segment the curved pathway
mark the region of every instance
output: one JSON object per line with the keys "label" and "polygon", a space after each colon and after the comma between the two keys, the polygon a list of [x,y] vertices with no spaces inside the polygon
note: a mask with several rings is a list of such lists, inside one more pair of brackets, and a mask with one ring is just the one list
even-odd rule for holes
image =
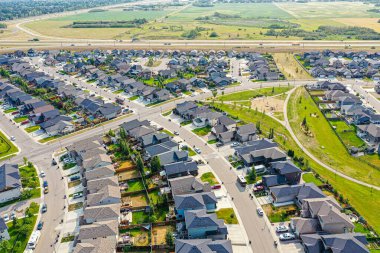
{"label": "curved pathway", "polygon": [[294,92],[296,88],[294,88],[289,92],[287,97],[285,101],[284,110],[284,119],[285,123],[284,125],[287,129],[299,147],[311,158],[320,165],[332,172],[335,173],[341,177],[342,177],[355,183],[368,187],[378,190],[380,190],[380,187],[370,184],[364,182],[351,177],[327,165],[320,160],[307,150],[298,139],[290,125],[287,112],[287,106],[292,93]]}

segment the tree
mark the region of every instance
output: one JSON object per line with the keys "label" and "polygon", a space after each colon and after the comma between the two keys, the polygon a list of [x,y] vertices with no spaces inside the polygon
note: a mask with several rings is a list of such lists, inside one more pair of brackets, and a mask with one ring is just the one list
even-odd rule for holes
{"label": "tree", "polygon": [[137,169],[141,171],[142,173],[144,169],[144,164],[140,154],[138,154],[136,162],[136,165]]}
{"label": "tree", "polygon": [[213,100],[213,104],[217,95],[217,90],[213,90],[212,92]]}
{"label": "tree", "polygon": [[165,236],[165,240],[167,245],[172,246],[174,245],[173,235],[171,229],[168,229],[166,232]]}
{"label": "tree", "polygon": [[161,165],[160,160],[158,156],[154,156],[151,161],[151,164],[150,162],[152,172],[156,172],[160,170],[161,169]]}
{"label": "tree", "polygon": [[125,130],[123,127],[120,127],[119,131],[119,135],[121,139],[126,139],[127,137]]}
{"label": "tree", "polygon": [[274,94],[275,90],[274,86],[273,88],[272,86],[272,94]]}
{"label": "tree", "polygon": [[113,130],[111,128],[108,133],[108,136],[113,137],[115,137],[115,134]]}
{"label": "tree", "polygon": [[9,252],[11,249],[12,248],[11,245],[8,240],[4,240],[0,242],[0,252]]}
{"label": "tree", "polygon": [[28,161],[29,160],[25,157],[23,157],[24,166],[25,165],[26,165]]}
{"label": "tree", "polygon": [[253,181],[251,182],[256,182],[257,174],[256,176],[256,171],[254,167],[255,166],[253,166],[250,171],[248,175],[249,180]]}
{"label": "tree", "polygon": [[261,124],[259,120],[256,125],[256,129],[258,134],[261,134]]}

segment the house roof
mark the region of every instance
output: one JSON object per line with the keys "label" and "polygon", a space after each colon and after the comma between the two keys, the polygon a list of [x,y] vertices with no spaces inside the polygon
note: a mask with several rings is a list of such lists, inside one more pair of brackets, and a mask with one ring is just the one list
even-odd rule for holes
{"label": "house roof", "polygon": [[256,132],[256,128],[255,124],[251,123],[249,124],[248,124],[240,126],[237,127],[237,134],[243,135],[244,134],[249,134],[254,133]]}
{"label": "house roof", "polygon": [[120,204],[112,204],[110,205],[95,206],[89,207],[85,207],[83,215],[85,220],[90,219],[95,221],[108,220],[118,220],[118,219],[120,215]]}
{"label": "house roof", "polygon": [[186,229],[204,229],[208,227],[217,227],[217,229],[218,233],[223,234],[227,234],[227,229],[222,219],[217,219],[217,217],[215,213],[207,213],[205,209],[200,209],[202,210],[193,210],[185,211],[185,219]]}
{"label": "house roof", "polygon": [[19,169],[17,164],[4,164],[0,166],[0,191],[8,190],[9,189],[21,187],[21,183],[20,178]]}
{"label": "house roof", "polygon": [[194,239],[186,240],[176,239],[175,242],[175,253],[216,253],[214,252],[221,253],[231,253],[233,252],[231,242],[230,240],[214,240],[214,241],[210,239]]}
{"label": "house roof", "polygon": [[322,235],[321,234],[321,238],[325,247],[326,248],[330,249],[334,253],[368,253],[369,251],[370,250],[366,247],[367,241],[365,235],[357,233],[346,233],[342,234]]}
{"label": "house roof", "polygon": [[135,128],[128,131],[129,135],[135,138],[139,138],[145,135],[147,135],[155,132],[156,130],[150,127],[144,125]]}
{"label": "house roof", "polygon": [[111,221],[106,221],[96,222],[92,224],[88,225],[84,225],[80,226],[79,234],[78,236],[78,240],[82,240],[98,238],[116,237],[118,233],[118,221],[116,220],[109,220]]}
{"label": "house roof", "polygon": [[178,162],[165,165],[164,168],[165,171],[167,176],[174,175],[172,174],[177,174],[187,172],[191,172],[198,171],[198,167],[195,161],[187,162],[180,161],[182,162]]}
{"label": "house roof", "polygon": [[112,164],[112,160],[110,158],[107,154],[98,154],[85,160],[83,160],[83,168],[85,168],[87,170],[91,169],[100,163],[105,162],[103,163]]}
{"label": "house roof", "polygon": [[336,208],[329,204],[330,205],[323,205],[319,211],[318,213],[318,217],[322,224],[322,228],[323,227],[329,224],[333,224],[344,223],[346,228],[348,229],[352,228],[353,230],[354,226],[349,218],[346,214],[340,212],[340,210]]}
{"label": "house roof", "polygon": [[256,150],[267,149],[267,148],[276,147],[278,146],[278,144],[267,139],[260,139],[262,140],[257,140],[249,142],[244,146],[239,147],[235,148],[236,152],[240,155],[248,154],[249,153]]}
{"label": "house roof", "polygon": [[271,167],[278,173],[282,175],[284,175],[292,173],[301,173],[302,171],[295,165],[291,162],[287,161],[280,161],[278,162],[273,162],[271,163]]}
{"label": "house roof", "polygon": [[188,159],[188,153],[185,151],[168,151],[170,152],[163,153],[158,155],[159,158],[162,166],[169,165],[167,164],[175,163],[181,161],[187,161]]}
{"label": "house roof", "polygon": [[219,117],[217,121],[217,124],[219,124],[223,125],[228,126],[236,124],[236,122],[230,118],[224,115],[223,115]]}
{"label": "house roof", "polygon": [[310,234],[315,233],[321,230],[318,219],[308,218],[303,218],[297,217],[291,219],[291,223],[296,232],[300,235],[303,234]]}
{"label": "house roof", "polygon": [[301,185],[281,185],[279,186],[275,186],[270,188],[270,191],[274,197],[279,198],[287,196],[293,196],[295,199],[298,194]]}
{"label": "house roof", "polygon": [[302,184],[299,190],[299,192],[297,196],[297,198],[299,201],[303,201],[304,199],[317,198],[322,198],[327,196],[313,183],[304,183],[306,184]]}
{"label": "house roof", "polygon": [[85,176],[86,180],[91,181],[89,180],[94,180],[107,177],[110,175],[114,175],[115,171],[115,170],[112,164],[109,165],[100,167],[99,167],[95,169],[91,170],[85,172]]}
{"label": "house roof", "polygon": [[101,191],[104,187],[108,186],[108,185],[117,187],[119,186],[117,176],[113,176],[109,177],[97,179],[87,181],[87,186],[86,188],[89,193],[95,193]]}
{"label": "house roof", "polygon": [[376,124],[371,124],[373,123],[366,125],[359,125],[357,126],[361,131],[366,132],[370,135],[376,138],[380,137],[380,126]]}
{"label": "house roof", "polygon": [[120,199],[121,197],[120,189],[119,186],[107,185],[100,189],[98,192],[89,194],[87,196],[87,206],[92,206],[96,205],[107,204],[102,202],[108,198],[113,198]]}
{"label": "house roof", "polygon": [[209,192],[211,191],[211,187],[209,183],[202,182],[198,179],[192,175],[188,175],[186,176],[170,179],[168,180],[173,195],[188,194],[196,192]]}
{"label": "house roof", "polygon": [[114,253],[116,249],[116,241],[111,240],[108,238],[97,238],[97,239],[90,242],[82,242],[77,244],[74,249],[73,253]]}
{"label": "house roof", "polygon": [[203,209],[207,208],[205,206],[209,204],[216,204],[217,200],[215,194],[212,192],[203,192],[201,193],[195,193],[180,195],[176,195],[174,196],[175,206],[177,210],[184,210],[189,209],[193,210],[198,209]]}

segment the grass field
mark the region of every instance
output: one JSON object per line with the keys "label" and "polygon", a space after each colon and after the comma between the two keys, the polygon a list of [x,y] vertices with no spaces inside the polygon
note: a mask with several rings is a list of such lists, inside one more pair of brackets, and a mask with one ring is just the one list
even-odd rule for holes
{"label": "grass field", "polygon": [[[297,137],[310,152],[326,164],[352,177],[371,184],[380,186],[380,170],[374,168],[351,156],[348,152],[326,120],[310,96],[305,89],[301,87],[296,90],[292,95],[288,107],[288,115],[291,127],[292,127]],[[311,137],[306,135],[301,128],[301,123],[305,117],[308,126],[313,136]]]}
{"label": "grass field", "polygon": [[[59,37],[76,38],[115,39],[129,39],[133,37],[143,39],[174,39],[183,38],[182,34],[197,28],[202,28],[196,39],[249,39],[294,40],[300,37],[273,37],[264,35],[273,24],[287,25],[291,24],[300,26],[299,28],[311,31],[322,25],[331,25],[335,26],[354,25],[380,30],[380,26],[376,22],[380,14],[366,11],[375,7],[355,2],[337,2],[329,3],[325,2],[301,3],[270,3],[219,3],[211,7],[198,7],[190,5],[183,7],[171,7],[158,11],[124,11],[120,9],[116,9],[100,12],[84,13],[31,22],[24,24],[26,27],[44,35]],[[137,28],[63,28],[75,21],[129,21],[138,18],[148,19],[148,23]],[[217,37],[210,37],[210,32],[215,32]],[[214,17],[215,12],[226,16]],[[201,20],[207,16],[208,20]]]}
{"label": "grass field", "polygon": [[302,180],[303,178],[304,182],[309,183],[313,183],[318,186],[324,185],[323,184],[323,182],[314,176],[313,173],[304,173],[302,176]]}
{"label": "grass field", "polygon": [[302,80],[308,80],[313,79],[302,67],[295,59],[293,54],[289,53],[273,53],[273,58],[280,71],[282,72],[287,80],[295,80],[293,79]]}
{"label": "grass field", "polygon": [[341,139],[347,147],[360,147],[366,144],[365,143],[361,138],[360,138],[356,135],[356,131],[354,126],[348,125],[343,121],[330,121],[330,124],[334,127],[336,132]]}
{"label": "grass field", "polygon": [[13,154],[17,152],[18,152],[18,148],[0,131],[0,159]]}
{"label": "grass field", "polygon": [[235,101],[246,100],[250,100],[256,97],[263,96],[272,96],[280,94],[289,91],[292,87],[293,86],[289,86],[287,87],[272,87],[257,89],[233,93],[216,97],[216,100],[223,101]]}
{"label": "grass field", "polygon": [[261,129],[266,136],[267,136],[270,127],[274,129],[275,140],[279,145],[279,146],[285,150],[292,149],[297,157],[302,157],[308,161],[308,165],[325,179],[328,180],[331,185],[346,198],[350,201],[351,205],[373,226],[377,233],[380,233],[380,220],[376,212],[375,212],[380,204],[380,192],[353,182],[336,175],[335,173],[328,170],[318,164],[306,155],[303,150],[301,150],[292,138],[286,128],[276,121],[267,116],[255,111],[239,110],[234,109],[232,105],[223,104],[216,104],[216,106],[229,114],[238,118],[246,122],[251,122],[255,123],[260,122]]}

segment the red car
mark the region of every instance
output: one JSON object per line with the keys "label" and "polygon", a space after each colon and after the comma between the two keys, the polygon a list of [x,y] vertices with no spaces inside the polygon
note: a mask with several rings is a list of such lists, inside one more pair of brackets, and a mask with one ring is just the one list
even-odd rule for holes
{"label": "red car", "polygon": [[221,187],[221,185],[214,185],[210,188],[215,189],[220,189]]}
{"label": "red car", "polygon": [[29,123],[29,120],[28,120],[21,122],[21,125],[24,125]]}
{"label": "red car", "polygon": [[19,114],[19,111],[15,111],[10,114],[13,115]]}

